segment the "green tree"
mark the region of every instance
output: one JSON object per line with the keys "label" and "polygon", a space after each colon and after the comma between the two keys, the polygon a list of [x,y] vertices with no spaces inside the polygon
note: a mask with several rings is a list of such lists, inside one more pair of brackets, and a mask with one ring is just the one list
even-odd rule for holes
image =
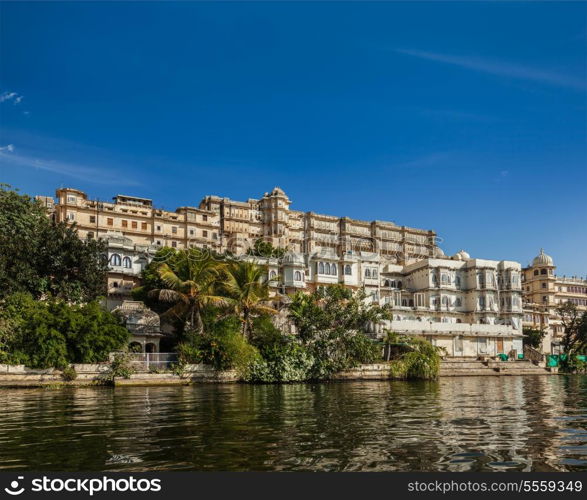
{"label": "green tree", "polygon": [[253,330],[253,320],[261,315],[276,314],[276,310],[269,306],[269,291],[266,267],[250,262],[237,260],[229,262],[222,268],[221,280],[219,288],[226,297],[231,310],[241,319],[242,325],[241,331],[245,338],[249,338]]}
{"label": "green tree", "polygon": [[332,373],[356,366],[361,363],[369,363],[381,358],[381,345],[367,336],[367,325],[371,322],[376,323],[389,317],[388,310],[377,305],[368,303],[364,292],[355,292],[338,285],[307,294],[298,293],[294,296],[289,307],[289,317],[296,327],[299,339],[315,360],[312,377],[316,379],[328,378]]}
{"label": "green tree", "polygon": [[247,252],[248,255],[270,258],[281,258],[286,254],[286,250],[282,248],[274,247],[271,242],[264,241],[264,240],[260,238],[254,241],[253,247],[248,249]]}
{"label": "green tree", "polygon": [[547,332],[543,329],[525,328],[523,330],[523,336],[524,334],[523,341],[524,345],[527,345],[535,349],[540,349],[543,340]]}
{"label": "green tree", "polygon": [[202,315],[203,309],[208,306],[226,304],[225,298],[217,294],[217,285],[220,274],[220,263],[208,255],[197,249],[186,249],[178,251],[174,257],[163,263],[159,264],[157,271],[163,286],[149,291],[149,295],[162,304],[172,304],[161,317],[178,320],[182,323],[184,332],[202,334],[204,330]]}
{"label": "green tree", "polygon": [[562,341],[564,352],[569,354],[582,353],[587,349],[587,313],[581,313],[573,302],[568,301],[562,304],[557,307],[557,311],[564,329],[563,337]]}
{"label": "green tree", "polygon": [[102,309],[97,301],[82,306],[68,303],[61,300],[37,301],[30,294],[18,293],[5,298],[0,309],[0,324],[8,325],[9,333],[4,335],[5,344],[2,356],[4,362],[12,364],[23,364],[35,368],[62,368],[71,363],[89,363],[106,361],[110,352],[120,349],[128,342],[129,333],[112,314]]}
{"label": "green tree", "polygon": [[38,202],[26,195],[21,195],[4,183],[0,187],[0,298],[19,292],[28,292],[36,298],[58,297],[70,302],[88,302],[106,293],[107,264],[104,257],[106,249],[104,242],[93,240],[83,241],[79,239],[75,227],[69,227],[64,223],[54,223],[47,215],[44,209]]}

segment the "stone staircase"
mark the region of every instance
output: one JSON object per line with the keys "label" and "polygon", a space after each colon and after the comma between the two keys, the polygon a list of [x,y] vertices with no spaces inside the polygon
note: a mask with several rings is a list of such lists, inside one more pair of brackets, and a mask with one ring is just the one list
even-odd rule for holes
{"label": "stone staircase", "polygon": [[548,375],[556,372],[537,365],[528,360],[506,361],[507,362],[492,360],[480,360],[473,358],[448,358],[441,361],[439,376],[489,376],[512,375]]}

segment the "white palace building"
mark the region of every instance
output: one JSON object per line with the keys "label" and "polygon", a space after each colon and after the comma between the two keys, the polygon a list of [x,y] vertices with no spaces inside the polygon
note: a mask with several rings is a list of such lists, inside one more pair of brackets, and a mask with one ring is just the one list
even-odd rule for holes
{"label": "white palace building", "polygon": [[[369,221],[291,210],[289,197],[278,187],[258,198],[242,202],[216,196],[205,196],[197,207],[181,207],[172,212],[155,208],[150,199],[119,195],[111,202],[89,199],[85,192],[69,188],[57,190],[57,203],[50,197],[37,197],[56,219],[76,224],[80,238],[104,238],[108,243],[110,269],[108,302],[110,309],[120,305],[140,281],[140,273],[161,247],[185,248],[198,247],[254,259],[267,266],[271,287],[275,297],[284,297],[298,290],[311,291],[321,287],[338,284],[357,290],[364,290],[370,301],[390,305],[394,318],[385,324],[371,325],[373,335],[384,336],[386,330],[427,337],[433,344],[444,347],[448,356],[472,356],[522,353],[522,310],[521,265],[516,262],[473,258],[463,250],[448,258],[437,245],[435,231],[402,226],[390,221]],[[247,251],[259,238],[287,251],[280,259],[246,256]]]}

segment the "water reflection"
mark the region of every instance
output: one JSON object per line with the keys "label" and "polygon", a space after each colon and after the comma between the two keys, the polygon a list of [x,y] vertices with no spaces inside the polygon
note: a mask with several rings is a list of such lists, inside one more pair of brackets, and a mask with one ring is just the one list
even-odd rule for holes
{"label": "water reflection", "polygon": [[369,382],[274,386],[217,385],[149,388],[84,388],[61,390],[0,390],[0,466],[4,469],[57,470],[108,470],[117,471],[169,469],[218,470],[310,470],[343,471],[421,470],[426,471],[587,470],[587,377],[535,377],[479,377],[443,379],[438,382]]}

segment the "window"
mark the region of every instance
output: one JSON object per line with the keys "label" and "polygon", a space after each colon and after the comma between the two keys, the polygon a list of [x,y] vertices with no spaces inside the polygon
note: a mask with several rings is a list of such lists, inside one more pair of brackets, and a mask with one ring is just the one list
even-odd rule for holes
{"label": "window", "polygon": [[542,283],[542,288],[546,289],[547,287],[547,283]]}
{"label": "window", "polygon": [[546,303],[548,302],[548,296],[543,296],[542,299],[543,302]]}
{"label": "window", "polygon": [[67,220],[71,221],[75,220],[75,214],[72,212],[68,212],[66,216]]}
{"label": "window", "polygon": [[67,197],[67,202],[70,203],[75,203],[77,199],[75,196],[71,196],[71,195]]}
{"label": "window", "polygon": [[141,229],[143,230],[147,230],[148,228],[148,227],[146,222],[142,222],[141,225]]}
{"label": "window", "polygon": [[176,241],[172,241],[171,245],[173,248],[177,248],[177,243]]}
{"label": "window", "polygon": [[110,261],[111,265],[116,266],[120,266],[121,264],[121,259],[120,255],[116,254],[112,254]]}
{"label": "window", "polygon": [[331,273],[331,267],[329,263],[325,263],[325,273],[326,275],[330,275]]}
{"label": "window", "polygon": [[400,290],[402,287],[402,281],[398,281],[397,286]]}
{"label": "window", "polygon": [[128,257],[124,257],[122,263],[123,261],[123,267],[126,268],[131,268],[131,259]]}
{"label": "window", "polygon": [[371,278],[371,272],[369,268],[368,268],[366,269],[365,270],[365,274],[364,272],[365,278]]}
{"label": "window", "polygon": [[431,276],[431,278],[432,284],[436,285],[437,283],[437,278],[436,274],[433,273]]}
{"label": "window", "polygon": [[157,231],[161,231],[162,229],[163,228],[159,225],[157,225],[156,228]]}
{"label": "window", "polygon": [[321,261],[318,265],[318,274],[324,274],[324,263],[322,262]]}
{"label": "window", "polygon": [[208,216],[206,215],[202,215],[202,221],[204,221],[204,222],[208,220]]}
{"label": "window", "polygon": [[345,275],[352,275],[352,269],[351,265],[347,265],[349,264],[345,265],[344,272]]}
{"label": "window", "polygon": [[109,226],[113,226],[113,218],[107,218],[107,225]]}
{"label": "window", "polygon": [[442,304],[446,306],[449,306],[450,304],[449,297],[447,296],[443,296],[442,299]]}
{"label": "window", "polygon": [[93,239],[94,237],[94,233],[92,232],[88,232],[87,234],[87,238],[89,239]]}
{"label": "window", "polygon": [[91,215],[90,217],[89,215],[89,219],[90,223],[95,223],[96,221],[96,216]]}
{"label": "window", "polygon": [[444,284],[450,284],[450,279],[448,275],[444,273],[442,274],[441,275],[441,283]]}
{"label": "window", "polygon": [[334,264],[331,264],[331,274],[335,276],[337,275],[337,268],[336,264],[332,263]]}
{"label": "window", "polygon": [[207,238],[208,236],[208,232],[209,231],[206,230],[202,231],[202,233],[203,237]]}
{"label": "window", "polygon": [[482,309],[484,309],[486,304],[485,298],[486,297],[483,296],[479,297],[479,307]]}
{"label": "window", "polygon": [[272,270],[269,274],[269,278],[270,280],[274,280],[277,276],[277,275],[276,271]]}
{"label": "window", "polygon": [[131,223],[131,227],[134,229],[137,229],[138,228],[138,224],[137,221],[132,221]]}
{"label": "window", "polygon": [[190,235],[193,236],[195,232],[194,229],[190,229],[189,232]]}
{"label": "window", "polygon": [[121,222],[121,226],[124,228],[128,227],[128,221],[126,220],[122,220]]}
{"label": "window", "polygon": [[387,287],[391,287],[391,283],[390,280],[385,280],[384,282],[384,286]]}
{"label": "window", "polygon": [[536,276],[540,273],[539,272],[538,270],[534,270],[534,276]]}
{"label": "window", "polygon": [[378,270],[377,269],[373,269],[372,272],[372,276],[373,278],[377,278],[378,272]]}
{"label": "window", "polygon": [[541,271],[541,275],[545,275],[547,274],[547,270],[546,269],[542,269]]}
{"label": "window", "polygon": [[456,276],[455,280],[455,284],[459,289],[461,285],[461,278],[458,276]]}
{"label": "window", "polygon": [[118,288],[118,281],[117,283],[116,281],[112,283],[112,287],[114,288]]}
{"label": "window", "polygon": [[172,226],[172,232],[173,234],[177,234],[177,228],[176,226]]}
{"label": "window", "polygon": [[161,244],[161,240],[157,240],[156,243],[156,245],[161,246],[162,242]]}
{"label": "window", "polygon": [[299,271],[295,271],[294,276],[294,280],[297,281],[302,281],[302,273]]}
{"label": "window", "polygon": [[461,307],[462,305],[462,299],[459,297],[458,296],[455,300],[455,306],[457,307]]}

